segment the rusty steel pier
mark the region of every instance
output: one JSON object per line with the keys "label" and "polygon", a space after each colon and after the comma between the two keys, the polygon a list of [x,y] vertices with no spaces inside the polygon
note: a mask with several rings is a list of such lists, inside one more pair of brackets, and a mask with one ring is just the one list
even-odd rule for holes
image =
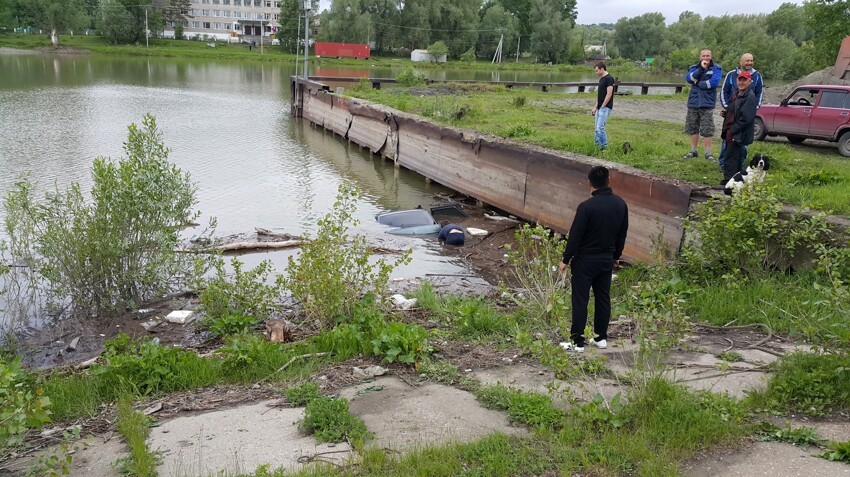
{"label": "rusty steel pier", "polygon": [[338,96],[324,82],[291,76],[292,113],[341,136],[431,180],[529,221],[539,223],[560,233],[567,233],[578,204],[589,197],[590,189],[586,176],[591,167],[603,164],[611,170],[611,187],[627,202],[630,212],[630,229],[623,257],[628,261],[653,262],[653,248],[660,237],[670,252],[677,252],[683,240],[683,219],[687,214],[695,185],[654,175],[635,168],[582,155],[520,144],[499,137],[470,130],[440,126],[380,104]]}

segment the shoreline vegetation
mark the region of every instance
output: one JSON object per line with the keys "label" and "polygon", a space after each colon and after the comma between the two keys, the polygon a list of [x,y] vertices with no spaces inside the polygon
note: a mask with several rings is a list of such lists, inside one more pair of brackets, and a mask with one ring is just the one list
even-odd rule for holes
{"label": "shoreline vegetation", "polygon": [[[152,117],[147,117],[141,129],[131,125],[125,162],[95,164],[100,179],[96,207],[88,208],[79,189],[43,201],[24,187],[4,205],[17,211],[18,245],[34,269],[3,269],[9,249],[4,247],[0,274],[20,273],[74,311],[89,300],[90,287],[106,285],[91,276],[125,279],[115,293],[131,293],[109,301],[137,308],[172,284],[173,272],[197,291],[198,328],[215,336],[214,353],[121,336],[109,341],[98,362],[88,369],[33,372],[22,368],[12,346],[1,357],[0,389],[6,394],[0,433],[7,458],[40,438],[40,428],[51,421],[76,429],[118,414],[117,428],[132,450],[123,462],[128,475],[155,475],[156,452],[145,441],[154,417],[140,415],[132,407],[177,392],[228,384],[248,388],[267,383],[292,406],[306,406],[302,430],[324,440],[352,443],[357,457],[341,466],[315,465],[298,472],[262,467],[243,476],[312,476],[457,475],[460,470],[471,475],[676,475],[693,456],[738,447],[748,439],[804,444],[827,459],[850,461],[850,442],[824,442],[811,427],[768,427],[771,416],[805,415],[843,420],[850,411],[850,327],[850,250],[845,237],[833,235],[817,215],[788,224],[779,220],[780,199],[850,213],[845,188],[850,166],[835,154],[802,153],[784,144],[765,143],[765,151],[780,163],[765,186],[752,186],[733,198],[708,199],[687,222],[692,238],[679,256],[620,270],[612,288],[613,313],[630,329],[635,345],[628,371],[615,370],[602,354],[566,355],[556,344],[569,326],[569,290],[552,278],[550,257],[559,257],[565,243],[540,226],[519,226],[505,265],[524,286],[505,277],[505,295],[478,297],[438,295],[427,282],[412,292],[418,309],[405,312],[390,309],[386,287],[393,262],[371,262],[365,238],[349,235],[356,185],[344,184],[332,210],[319,221],[320,231],[278,277],[268,261],[248,270],[235,258],[229,268],[219,256],[197,263],[194,270],[178,268],[173,254],[147,255],[172,251],[176,228],[192,211],[194,187],[178,168],[169,166]],[[613,116],[608,126],[616,147],[603,154],[594,150],[588,111],[556,105],[554,94],[476,86],[480,91],[445,85],[440,89],[392,90],[350,89],[354,94],[455,126],[469,127],[538,145],[593,155],[698,183],[718,174],[715,163],[677,159],[688,141],[677,124]],[[530,433],[523,436],[493,435],[470,443],[440,445],[402,455],[368,446],[369,431],[342,399],[323,395],[314,384],[328,369],[356,356],[387,365],[396,372],[453,386],[472,393],[483,407],[501,410]],[[809,345],[812,351],[786,354],[773,364],[756,364],[773,376],[764,387],[740,399],[721,393],[694,391],[668,380],[675,353],[688,348],[685,338],[701,325],[732,332],[751,325]],[[591,392],[598,379],[614,379],[623,390],[611,398],[554,388],[549,394],[477,382],[435,348],[452,346],[509,350],[553,371],[562,382],[581,383]],[[129,193],[152,174],[164,174],[180,184],[172,204],[146,203]],[[65,435],[39,464],[43,472],[61,471],[73,457],[74,436]],[[273,344],[259,331],[264,322],[285,317],[296,321],[297,341]],[[149,236],[133,253],[144,273],[123,273],[127,237],[141,226]],[[718,370],[730,370],[745,346],[735,334],[736,343],[719,357]],[[784,260],[802,250],[814,257],[810,268],[788,269]],[[53,267],[37,267],[47,250],[64,259],[61,274]],[[619,98],[615,101],[665,102],[680,104],[684,96]],[[158,225],[139,219],[175,205],[172,216]],[[280,306],[285,293],[300,305],[295,313]],[[104,320],[117,310],[106,309],[93,319]],[[104,237],[103,230],[123,233]],[[403,252],[394,263],[409,259]],[[632,151],[618,146],[629,141]]]}

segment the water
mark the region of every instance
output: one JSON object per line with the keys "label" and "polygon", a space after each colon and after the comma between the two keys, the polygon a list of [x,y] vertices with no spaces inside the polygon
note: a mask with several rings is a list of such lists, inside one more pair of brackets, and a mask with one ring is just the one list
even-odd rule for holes
{"label": "water", "polygon": [[[203,213],[202,220],[215,216],[218,222],[217,235],[251,233],[257,226],[297,235],[316,232],[316,221],[331,208],[341,181],[349,179],[358,183],[363,192],[356,217],[361,223],[353,231],[365,235],[370,244],[396,250],[413,248],[413,262],[395,271],[393,277],[423,276],[428,273],[472,274],[463,262],[441,255],[435,236],[420,238],[391,236],[373,218],[378,212],[435,204],[434,194],[452,194],[451,190],[426,182],[423,177],[376,158],[334,135],[290,117],[289,76],[295,72],[293,65],[239,64],[179,60],[0,55],[0,196],[5,196],[20,175],[30,173],[41,191],[78,182],[88,191],[92,160],[98,156],[121,157],[129,123],[139,123],[146,112],[155,115],[174,162],[189,173],[198,186],[198,209]],[[290,250],[240,256],[250,266],[268,257],[281,272],[288,257],[298,250]],[[0,208],[0,221],[6,213]]]}

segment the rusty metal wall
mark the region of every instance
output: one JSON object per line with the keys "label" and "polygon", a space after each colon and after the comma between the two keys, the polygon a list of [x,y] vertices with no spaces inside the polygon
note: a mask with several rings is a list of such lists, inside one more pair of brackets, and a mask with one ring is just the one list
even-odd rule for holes
{"label": "rusty metal wall", "polygon": [[668,251],[677,252],[683,236],[682,219],[687,215],[692,186],[650,174],[624,165],[602,161],[592,157],[517,144],[507,140],[473,131],[440,126],[384,106],[361,100],[345,99],[310,84],[297,83],[295,87],[305,88],[303,99],[303,117],[377,153],[392,159],[399,165],[417,172],[430,179],[529,221],[538,222],[558,232],[568,233],[577,205],[590,196],[590,188],[586,175],[593,165],[604,165],[611,170],[611,187],[627,202],[630,212],[630,228],[623,258],[629,261],[652,261],[652,245],[662,232]]}

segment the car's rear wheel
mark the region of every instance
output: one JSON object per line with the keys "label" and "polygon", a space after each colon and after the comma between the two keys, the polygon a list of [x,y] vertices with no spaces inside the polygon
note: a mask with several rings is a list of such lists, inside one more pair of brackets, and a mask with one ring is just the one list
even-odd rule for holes
{"label": "car's rear wheel", "polygon": [[799,144],[803,142],[806,138],[801,136],[786,136],[789,143],[794,144]]}
{"label": "car's rear wheel", "polygon": [[850,130],[843,132],[838,141],[838,150],[841,155],[846,157],[850,157]]}
{"label": "car's rear wheel", "polygon": [[763,122],[761,118],[756,118],[754,124],[754,141],[760,141],[764,139],[766,135],[766,130]]}

